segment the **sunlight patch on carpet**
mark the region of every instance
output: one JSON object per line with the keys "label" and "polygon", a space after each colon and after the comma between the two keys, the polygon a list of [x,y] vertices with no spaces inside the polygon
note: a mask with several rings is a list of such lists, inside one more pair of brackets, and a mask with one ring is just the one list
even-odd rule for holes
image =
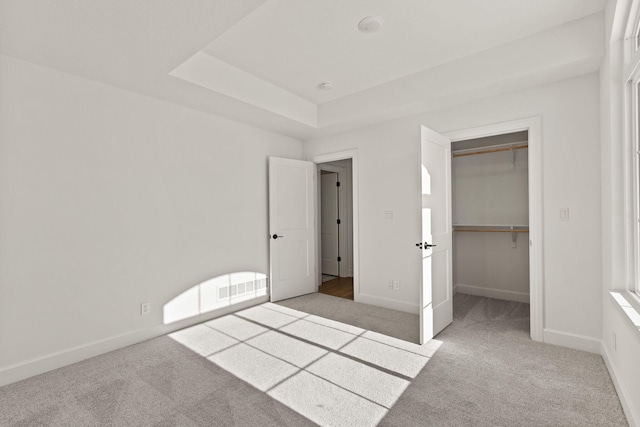
{"label": "sunlight patch on carpet", "polygon": [[227,350],[209,357],[208,359],[229,372],[258,389],[262,391],[266,391],[287,378],[299,371],[297,367],[245,344],[240,344]]}
{"label": "sunlight patch on carpet", "polygon": [[386,373],[343,356],[332,353],[309,366],[307,371],[327,380],[345,389],[390,409],[410,383],[406,380]]}
{"label": "sunlight patch on carpet", "polygon": [[230,373],[321,426],[346,425],[374,426],[378,424],[442,344],[435,339],[421,346],[350,325],[269,303],[260,305],[170,334],[173,339]]}
{"label": "sunlight patch on carpet", "polygon": [[333,384],[307,372],[302,371],[267,394],[311,420],[322,426],[343,426],[376,425],[388,411],[383,407],[360,397]]}
{"label": "sunlight patch on carpet", "polygon": [[381,343],[364,338],[357,338],[340,350],[341,352],[354,357],[411,378],[415,378],[420,371],[428,362],[429,358]]}

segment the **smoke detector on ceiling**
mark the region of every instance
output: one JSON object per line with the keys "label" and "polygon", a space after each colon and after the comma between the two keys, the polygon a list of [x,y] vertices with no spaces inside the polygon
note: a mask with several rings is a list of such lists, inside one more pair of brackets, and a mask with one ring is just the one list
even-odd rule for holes
{"label": "smoke detector on ceiling", "polygon": [[374,33],[380,30],[382,26],[382,19],[377,16],[370,16],[366,17],[359,22],[358,27],[359,30],[364,33]]}
{"label": "smoke detector on ceiling", "polygon": [[318,87],[319,89],[324,90],[329,90],[333,89],[333,83],[329,82],[323,82],[318,85]]}

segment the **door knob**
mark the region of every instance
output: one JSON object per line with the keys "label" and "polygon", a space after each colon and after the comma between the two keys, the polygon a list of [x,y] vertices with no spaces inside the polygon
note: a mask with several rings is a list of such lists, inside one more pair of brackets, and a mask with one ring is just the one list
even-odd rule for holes
{"label": "door knob", "polygon": [[285,236],[274,234],[273,233],[272,237],[274,240],[278,238],[282,238]]}

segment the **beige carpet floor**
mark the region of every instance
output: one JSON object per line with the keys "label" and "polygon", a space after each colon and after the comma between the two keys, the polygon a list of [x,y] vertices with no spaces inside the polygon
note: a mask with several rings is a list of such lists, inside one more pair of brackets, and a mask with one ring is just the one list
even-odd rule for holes
{"label": "beige carpet floor", "polygon": [[[601,356],[534,342],[528,338],[528,305],[457,294],[454,305],[454,322],[424,348],[398,339],[415,337],[417,318],[336,298],[311,296],[260,306],[116,351],[0,388],[0,426],[100,426],[104,425],[195,426],[294,426],[319,425],[454,426],[623,426],[627,424]],[[336,310],[336,304],[350,303],[349,310]]]}

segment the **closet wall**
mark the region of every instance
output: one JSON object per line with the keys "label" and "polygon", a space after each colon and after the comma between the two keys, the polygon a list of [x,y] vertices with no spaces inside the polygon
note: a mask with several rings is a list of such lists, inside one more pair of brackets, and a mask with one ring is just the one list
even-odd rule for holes
{"label": "closet wall", "polygon": [[452,143],[452,176],[454,239],[454,287],[457,292],[529,303],[528,188],[528,148],[518,148],[527,144],[527,132],[509,134]]}

